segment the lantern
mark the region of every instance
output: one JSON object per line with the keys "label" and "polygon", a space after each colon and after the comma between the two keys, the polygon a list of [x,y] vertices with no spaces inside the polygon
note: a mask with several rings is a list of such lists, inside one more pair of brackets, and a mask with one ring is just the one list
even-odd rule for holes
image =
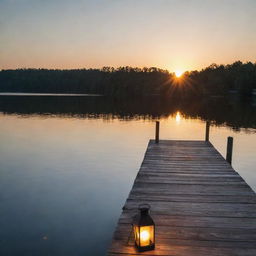
{"label": "lantern", "polygon": [[142,251],[153,250],[155,247],[155,225],[149,213],[150,206],[148,204],[144,204],[139,206],[139,211],[141,212],[134,217],[133,226],[134,237],[135,241],[135,245],[140,252]]}

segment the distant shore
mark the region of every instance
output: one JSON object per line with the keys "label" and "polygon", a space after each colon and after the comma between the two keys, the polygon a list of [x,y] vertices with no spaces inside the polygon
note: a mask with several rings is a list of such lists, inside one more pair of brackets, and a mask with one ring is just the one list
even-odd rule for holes
{"label": "distant shore", "polygon": [[14,92],[16,93],[10,92],[0,92],[0,96],[68,96],[83,97],[98,96],[102,96],[104,95],[96,94],[86,94],[72,93],[74,94],[66,93],[26,93]]}
{"label": "distant shore", "polygon": [[154,95],[167,98],[169,100],[174,97],[182,98],[180,99],[216,96],[225,96],[231,93],[244,97],[253,96],[256,90],[256,63],[236,61],[232,64],[226,65],[221,65],[213,64],[199,71],[191,71],[178,74],[154,67],[147,68],[129,67],[130,66],[116,68],[112,67],[104,67],[100,69],[52,70],[54,69],[27,69],[5,70],[0,70],[0,92],[7,93],[5,92],[14,93],[18,92],[27,93],[39,93],[42,95],[61,95],[68,96],[65,94],[81,96],[94,95],[103,95],[117,97],[125,97],[131,99],[135,97],[142,97]]}

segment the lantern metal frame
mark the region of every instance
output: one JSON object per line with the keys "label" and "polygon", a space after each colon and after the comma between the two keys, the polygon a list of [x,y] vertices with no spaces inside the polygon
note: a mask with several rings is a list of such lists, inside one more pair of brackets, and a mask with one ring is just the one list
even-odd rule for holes
{"label": "lantern metal frame", "polygon": [[[135,242],[135,246],[139,252],[147,251],[156,249],[155,248],[155,224],[152,218],[149,214],[150,206],[149,204],[141,204],[140,206],[139,204],[138,210],[141,212],[134,217],[132,225],[133,227],[134,238]],[[152,236],[150,238],[149,236],[150,244],[146,245],[141,245],[141,236],[140,238],[141,232],[141,228],[144,227],[150,227],[150,229],[152,229],[153,234],[149,234]],[[140,235],[139,236],[139,237],[136,236]]]}

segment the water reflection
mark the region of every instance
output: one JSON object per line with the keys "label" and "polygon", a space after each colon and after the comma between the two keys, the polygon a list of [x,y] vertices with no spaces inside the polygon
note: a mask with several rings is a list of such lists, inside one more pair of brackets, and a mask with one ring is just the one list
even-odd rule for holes
{"label": "water reflection", "polygon": [[252,188],[256,189],[256,176],[254,171],[256,163],[255,152],[256,134],[236,131],[242,128],[255,128],[255,109],[245,104],[235,104],[222,100],[214,100],[210,103],[198,102],[165,102],[151,98],[138,101],[115,100],[106,98],[56,97],[11,97],[5,96],[0,98],[0,137],[0,197],[1,201],[0,220],[0,255],[36,255],[77,256],[88,255],[103,256],[106,251],[121,210],[139,168],[149,139],[154,136],[155,125],[154,120],[159,118],[161,122],[160,138],[169,139],[204,139],[205,124],[202,120],[211,119],[218,125],[211,127],[210,142],[225,156],[226,140],[227,136],[234,136],[234,145],[233,166]]}
{"label": "water reflection", "polygon": [[146,98],[138,100],[116,99],[112,99],[105,97],[55,97],[53,96],[49,97],[31,96],[27,97],[13,96],[0,96],[0,112],[8,114],[29,115],[48,115],[64,117],[89,118],[102,118],[106,120],[115,118],[124,120],[141,119],[147,120],[165,118],[169,116],[176,116],[177,122],[179,122],[181,117],[188,118],[198,118],[202,120],[210,120],[216,125],[225,125],[231,127],[235,130],[242,128],[256,128],[256,107],[253,107],[251,104],[223,98],[214,98],[210,100],[186,101],[181,102],[178,99],[169,101],[157,98]]}
{"label": "water reflection", "polygon": [[177,121],[175,122],[179,124],[181,120],[181,116],[179,110],[176,114],[175,119]]}

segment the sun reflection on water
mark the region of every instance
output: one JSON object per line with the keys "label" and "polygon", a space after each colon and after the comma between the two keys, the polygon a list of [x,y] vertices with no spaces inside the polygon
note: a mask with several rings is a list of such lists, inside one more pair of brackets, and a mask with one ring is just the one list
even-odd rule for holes
{"label": "sun reflection on water", "polygon": [[181,116],[179,111],[178,110],[175,117],[176,123],[178,123],[179,124],[181,120]]}

